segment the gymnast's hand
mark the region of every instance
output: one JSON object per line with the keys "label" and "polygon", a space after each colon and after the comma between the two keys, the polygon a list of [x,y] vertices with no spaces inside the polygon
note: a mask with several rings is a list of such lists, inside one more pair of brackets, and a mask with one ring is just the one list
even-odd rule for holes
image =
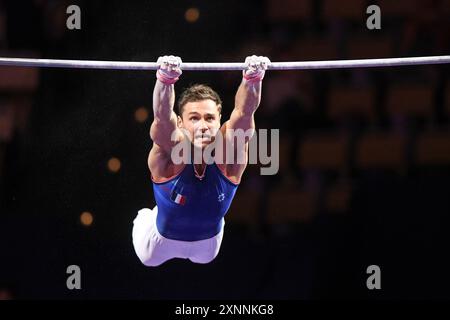
{"label": "gymnast's hand", "polygon": [[271,62],[267,57],[261,56],[252,55],[247,57],[245,61],[246,67],[243,71],[243,77],[249,82],[257,82],[261,81],[264,77],[266,71]]}
{"label": "gymnast's hand", "polygon": [[160,66],[156,73],[157,79],[166,84],[173,84],[178,80],[182,73],[182,71],[180,67],[182,62],[181,58],[177,56],[169,55],[171,56],[162,56],[158,58],[157,63]]}

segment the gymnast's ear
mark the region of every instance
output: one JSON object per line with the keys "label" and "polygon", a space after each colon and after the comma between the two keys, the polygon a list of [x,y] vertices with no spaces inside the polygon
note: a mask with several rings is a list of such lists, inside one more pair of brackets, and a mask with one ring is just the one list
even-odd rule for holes
{"label": "gymnast's ear", "polygon": [[222,106],[221,104],[217,104],[217,106],[219,117],[218,116],[219,123],[221,122],[222,110]]}
{"label": "gymnast's ear", "polygon": [[177,124],[178,128],[182,128],[183,127],[182,123],[182,119],[178,114],[177,116]]}

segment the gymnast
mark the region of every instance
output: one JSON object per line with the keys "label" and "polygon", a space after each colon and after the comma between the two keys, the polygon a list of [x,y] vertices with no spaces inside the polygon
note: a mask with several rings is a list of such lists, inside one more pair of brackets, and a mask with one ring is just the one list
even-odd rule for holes
{"label": "gymnast", "polygon": [[[174,112],[175,96],[174,85],[182,74],[180,57],[164,56],[159,58],[153,97],[154,119],[150,129],[150,136],[153,142],[148,158],[148,165],[151,175],[156,205],[153,209],[145,208],[140,210],[133,222],[132,238],[135,251],[141,262],[147,266],[158,266],[173,258],[188,259],[195,263],[206,264],[215,259],[219,252],[224,232],[225,216],[230,206],[247,164],[248,156],[248,137],[241,143],[236,143],[235,136],[228,133],[238,129],[246,132],[255,128],[254,114],[260,104],[262,81],[270,62],[267,57],[251,56],[246,58],[242,80],[235,96],[235,105],[229,120],[221,124],[222,101],[218,94],[209,86],[201,84],[194,85],[184,90],[178,100],[177,107],[178,115]],[[194,161],[191,154],[198,154],[197,150],[204,150],[219,140],[222,136],[223,146],[213,159],[224,160],[230,150],[243,157],[246,161],[205,161],[204,157],[200,157],[200,161]],[[181,143],[188,143],[192,152],[182,155],[190,161],[174,161],[173,148]]]}

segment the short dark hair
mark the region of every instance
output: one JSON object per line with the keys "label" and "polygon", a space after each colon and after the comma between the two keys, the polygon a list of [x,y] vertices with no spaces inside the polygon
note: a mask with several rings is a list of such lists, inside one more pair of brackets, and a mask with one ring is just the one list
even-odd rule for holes
{"label": "short dark hair", "polygon": [[184,90],[181,94],[178,101],[178,113],[181,118],[183,109],[186,104],[190,102],[195,102],[204,100],[209,99],[215,102],[218,107],[219,114],[221,113],[222,107],[222,101],[220,97],[217,92],[207,85],[201,84],[194,84]]}

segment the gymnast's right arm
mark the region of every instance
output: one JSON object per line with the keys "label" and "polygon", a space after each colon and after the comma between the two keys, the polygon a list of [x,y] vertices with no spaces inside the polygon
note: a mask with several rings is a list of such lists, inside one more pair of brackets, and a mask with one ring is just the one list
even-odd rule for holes
{"label": "gymnast's right arm", "polygon": [[148,166],[154,180],[155,181],[168,178],[175,173],[175,168],[171,160],[171,155],[172,147],[183,140],[184,136],[182,132],[177,126],[177,116],[173,110],[175,101],[174,83],[177,81],[182,72],[180,68],[181,60],[179,57],[169,56],[163,56],[158,59],[159,67],[156,74],[157,80],[154,88],[153,97],[153,104],[154,118],[150,130],[150,136],[153,141],[153,145],[148,156]]}
{"label": "gymnast's right arm", "polygon": [[174,111],[175,95],[174,84],[178,79],[182,72],[180,68],[181,60],[179,57],[169,56],[164,56],[157,59],[160,66],[157,72],[157,81],[156,81],[153,93],[153,106],[154,118],[150,130],[150,136],[154,143],[166,153],[170,155],[172,147],[184,138],[182,133],[177,126],[177,117]]}

